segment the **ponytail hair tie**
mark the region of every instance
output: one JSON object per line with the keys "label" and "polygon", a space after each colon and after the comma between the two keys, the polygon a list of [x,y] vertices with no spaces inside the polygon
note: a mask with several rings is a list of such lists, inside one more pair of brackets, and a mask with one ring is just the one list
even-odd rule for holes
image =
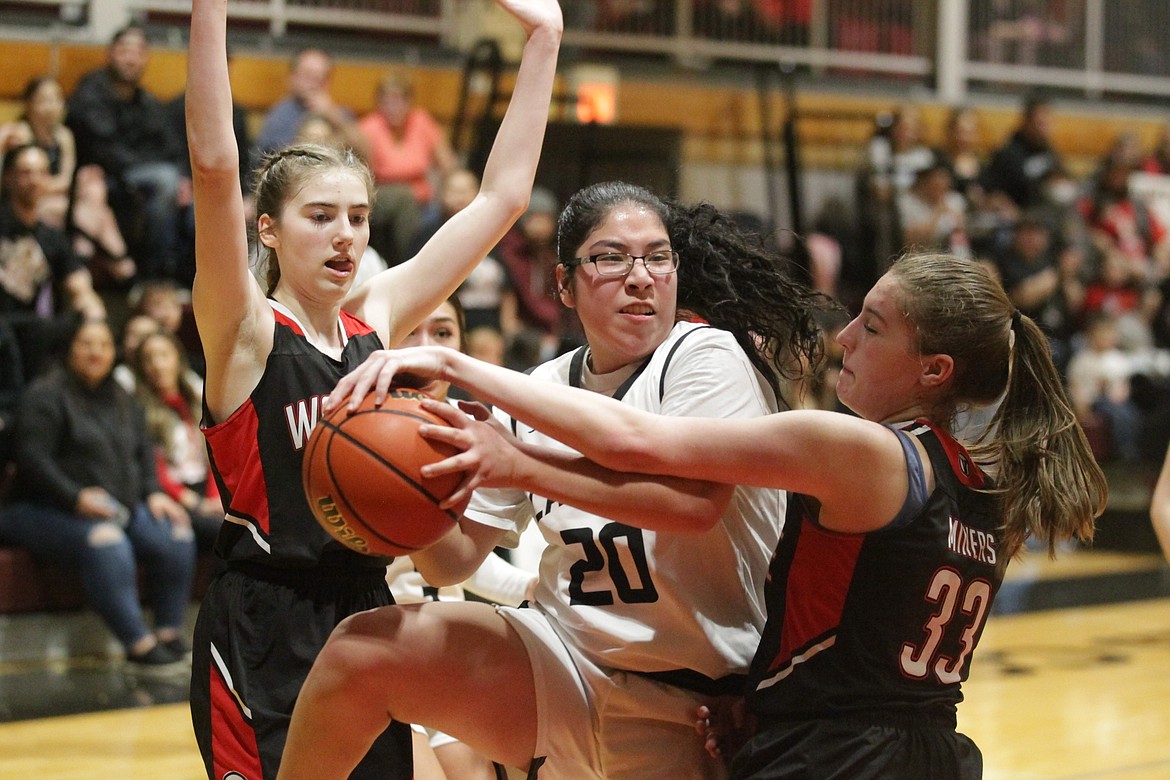
{"label": "ponytail hair tie", "polygon": [[1021,321],[1021,313],[1018,308],[1013,310],[1011,317],[1011,327],[1013,330],[1017,328]]}

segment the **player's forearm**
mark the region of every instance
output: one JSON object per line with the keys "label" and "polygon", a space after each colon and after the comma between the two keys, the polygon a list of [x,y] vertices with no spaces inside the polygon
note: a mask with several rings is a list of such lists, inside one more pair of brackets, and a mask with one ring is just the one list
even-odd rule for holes
{"label": "player's forearm", "polygon": [[423,550],[411,554],[415,567],[430,584],[439,587],[458,584],[472,576],[502,536],[503,532],[463,518],[458,525],[434,544]]}
{"label": "player's forearm", "polygon": [[520,444],[521,455],[514,473],[516,487],[588,512],[644,529],[679,532],[706,532],[719,521],[733,490],[732,486],[685,479],[624,473],[605,468],[579,455],[529,444]]}
{"label": "player's forearm", "polygon": [[522,373],[483,362],[453,351],[444,351],[443,378],[458,386],[468,389],[477,397],[502,409],[517,419],[568,445],[602,466],[615,469],[623,469],[642,460],[639,426],[650,423],[651,416],[602,395],[534,378]]}

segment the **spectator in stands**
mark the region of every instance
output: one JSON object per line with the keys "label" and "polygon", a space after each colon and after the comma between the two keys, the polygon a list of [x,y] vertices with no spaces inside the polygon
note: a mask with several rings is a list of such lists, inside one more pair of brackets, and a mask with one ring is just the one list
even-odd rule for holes
{"label": "spectator in stands", "polygon": [[515,334],[519,329],[517,310],[517,299],[510,274],[498,260],[488,254],[477,266],[459,288],[459,299],[465,309],[469,330],[484,327],[498,331],[502,334]]}
{"label": "spectator in stands", "polygon": [[77,168],[76,144],[73,133],[64,123],[65,103],[60,84],[52,77],[40,76],[29,80],[22,94],[23,110],[19,118],[0,127],[0,150],[6,152],[20,145],[34,144],[44,150],[49,160],[49,172],[39,204],[41,222],[66,230],[71,235],[75,251],[85,260],[97,284],[109,282],[119,283],[133,276],[136,269],[114,215],[108,204],[104,173],[94,165]]}
{"label": "spectator in stands", "polygon": [[1107,155],[1088,195],[1082,202],[1082,214],[1088,227],[1093,244],[1102,253],[1117,251],[1131,263],[1133,273],[1156,285],[1170,275],[1170,233],[1157,216],[1143,201],[1130,193],[1129,178],[1136,166],[1132,150],[1117,149],[1113,154]]}
{"label": "spectator in stands", "polygon": [[1084,340],[1072,355],[1067,370],[1069,397],[1076,415],[1087,430],[1104,424],[1108,433],[1109,452],[1097,453],[1098,457],[1116,457],[1131,463],[1140,460],[1138,443],[1142,424],[1142,414],[1131,396],[1132,361],[1119,347],[1119,332],[1117,319],[1108,312],[1098,311],[1090,317],[1084,328]]}
{"label": "spectator in stands", "polygon": [[917,172],[933,163],[935,154],[922,140],[921,113],[918,107],[912,104],[902,104],[889,116],[887,129],[874,133],[867,146],[866,155],[871,191],[880,200],[888,202],[913,184]]}
{"label": "spectator in stands", "polygon": [[451,216],[465,208],[474,198],[478,191],[480,184],[478,176],[472,171],[462,166],[457,166],[450,169],[439,178],[435,196],[422,211],[420,228],[411,239],[409,250],[412,257]]}
{"label": "spectator in stands", "polygon": [[857,183],[857,211],[859,223],[859,245],[868,249],[870,255],[858,260],[865,268],[848,274],[859,279],[864,290],[868,289],[902,248],[896,199],[913,184],[918,171],[931,165],[935,155],[921,139],[921,114],[916,105],[902,104],[892,114],[878,115],[875,132],[867,144]]}
{"label": "spectator in stands", "polygon": [[[195,563],[195,546],[188,516],[183,508],[158,489],[152,445],[147,434],[141,407],[113,381],[114,344],[109,325],[102,320],[81,323],[70,339],[65,366],[29,384],[21,402],[16,433],[16,472],[9,505],[0,515],[0,540],[27,548],[37,559],[78,569],[86,598],[124,647],[131,667],[142,670],[163,669],[180,665],[187,649],[183,629]],[[141,564],[156,629],[149,629],[140,601],[137,564]]]}
{"label": "spectator in stands", "polygon": [[1051,143],[1053,120],[1052,106],[1046,96],[1032,95],[1025,100],[1019,125],[1005,144],[994,153],[983,175],[983,188],[989,197],[1005,201],[1004,208],[1024,209],[1037,205],[1041,198],[1042,183],[1049,171],[1063,166],[1062,159]]}
{"label": "spectator in stands", "polygon": [[468,329],[466,353],[479,360],[496,365],[505,365],[506,355],[506,342],[501,332],[497,329],[485,326]]}
{"label": "spectator in stands", "polygon": [[43,149],[31,144],[15,148],[5,155],[0,180],[0,315],[15,332],[24,363],[24,374],[30,379],[40,373],[45,361],[57,348],[74,315],[99,319],[105,317],[105,306],[93,288],[90,275],[79,257],[75,254],[65,233],[40,221],[39,198],[49,174],[49,160]]}
{"label": "spectator in stands", "polygon": [[1134,171],[1139,168],[1144,157],[1140,138],[1134,130],[1122,130],[1116,134],[1104,156],[1102,163],[1102,170],[1108,164],[1114,162],[1127,166],[1130,171]]}
{"label": "spectator in stands", "polygon": [[290,64],[287,95],[268,110],[256,143],[256,150],[262,155],[279,149],[293,142],[306,115],[319,114],[327,119],[346,144],[365,156],[365,140],[357,127],[354,114],[350,109],[335,102],[330,92],[333,69],[332,58],[320,48],[306,48],[296,53]]}
{"label": "spectator in stands", "polygon": [[1054,243],[1058,247],[1075,247],[1084,252],[1090,248],[1089,236],[1081,208],[1081,201],[1084,184],[1062,166],[1051,170],[1042,180],[1040,203],[1029,210],[1045,221],[1051,231]]}
{"label": "spectator in stands", "polygon": [[896,201],[903,245],[926,251],[941,251],[970,256],[966,230],[967,201],[954,187],[954,181],[949,164],[941,158],[936,158],[932,163],[918,170],[913,186],[899,194]]}
{"label": "spectator in stands", "polygon": [[198,424],[202,411],[202,380],[190,370],[183,345],[169,332],[162,331],[146,335],[136,350],[131,364],[135,375],[135,395],[145,411],[146,428],[155,447],[158,481],[161,489],[188,512],[199,549],[210,550],[224,518],[224,511],[216,483],[211,476],[205,443]]}
{"label": "spectator in stands", "polygon": [[1009,248],[996,257],[996,264],[1002,284],[1012,302],[1019,310],[1033,319],[1048,336],[1054,364],[1059,368],[1066,366],[1071,350],[1071,339],[1077,326],[1077,314],[1083,305],[1085,289],[1082,273],[1082,255],[1078,248],[1056,246],[1049,224],[1037,212],[1025,212],[1017,224]]}
{"label": "spectator in stands", "polygon": [[123,236],[127,237],[141,276],[181,278],[180,212],[190,202],[181,200],[181,193],[189,193],[189,182],[184,184],[179,162],[180,144],[171,131],[166,109],[141,83],[149,60],[149,48],[143,27],[131,24],[116,32],[108,48],[106,65],[83,76],[68,100],[67,122],[76,137],[79,165],[97,164],[105,174],[111,203]]}
{"label": "spectator in stands", "polygon": [[447,139],[446,132],[424,108],[415,104],[413,86],[407,76],[400,72],[391,72],[382,78],[375,92],[375,110],[360,119],[359,127],[366,140],[369,164],[377,187],[377,199],[370,215],[371,243],[392,267],[411,256],[409,248],[422,223],[422,213],[432,202],[434,195],[433,181],[456,168],[457,161]]}
{"label": "spectator in stands", "polygon": [[1116,320],[1119,333],[1119,346],[1126,351],[1141,351],[1153,346],[1153,323],[1162,303],[1160,290],[1137,271],[1128,258],[1117,248],[1107,246],[1102,256],[1100,266],[1096,274],[1087,284],[1080,316],[1084,322],[1099,311],[1111,314]]}
{"label": "spectator in stands", "polygon": [[579,329],[573,326],[561,304],[555,297],[557,263],[556,230],[559,207],[555,196],[548,190],[538,186],[533,189],[528,208],[491,253],[507,269],[516,298],[518,327],[517,333],[504,333],[510,342],[519,339],[534,339],[538,344],[538,362],[548,359],[566,350],[569,344],[580,345]]}
{"label": "spectator in stands", "polygon": [[138,348],[148,335],[163,332],[162,325],[154,318],[146,314],[132,312],[122,327],[121,335],[117,347],[116,363],[113,372],[113,376],[126,392],[133,394],[136,390],[136,375],[133,365]]}
{"label": "spectator in stands", "polygon": [[28,80],[22,93],[23,108],[19,118],[0,126],[0,154],[18,146],[34,144],[44,149],[49,158],[50,175],[45,182],[40,204],[40,220],[57,228],[65,228],[74,172],[76,168],[76,148],[72,133],[64,124],[64,95],[60,84],[51,76],[39,76]]}
{"label": "spectator in stands", "polygon": [[[176,336],[182,344],[190,366],[194,374],[202,376],[204,364],[203,351],[190,306],[191,294],[189,289],[170,279],[156,279],[142,282],[132,289],[128,297],[132,313],[146,315],[158,323],[163,331]],[[131,352],[126,357],[130,360]]]}
{"label": "spectator in stands", "polygon": [[980,207],[982,198],[982,189],[980,181],[984,165],[983,157],[978,150],[979,130],[979,114],[972,108],[965,106],[959,106],[951,109],[946,120],[943,143],[938,151],[939,156],[945,161],[951,172],[955,189],[963,196],[971,207]]}
{"label": "spectator in stands", "polygon": [[[510,335],[517,330],[516,300],[508,273],[499,261],[489,255],[483,259],[459,288],[459,300],[464,310],[468,331],[485,325]],[[408,255],[414,256],[430,238],[449,218],[463,209],[473,200],[479,189],[479,179],[471,170],[457,166],[441,177],[436,198],[424,212],[422,227],[414,236]]]}
{"label": "spectator in stands", "polygon": [[136,286],[129,297],[134,313],[147,315],[159,323],[163,331],[173,334],[178,334],[182,325],[189,298],[189,292],[171,280],[151,280]]}
{"label": "spectator in stands", "polygon": [[79,167],[74,178],[73,197],[69,230],[76,251],[84,260],[99,288],[120,290],[137,275],[138,265],[129,253],[129,248],[115,214],[109,203],[109,192],[105,172],[95,164]]}

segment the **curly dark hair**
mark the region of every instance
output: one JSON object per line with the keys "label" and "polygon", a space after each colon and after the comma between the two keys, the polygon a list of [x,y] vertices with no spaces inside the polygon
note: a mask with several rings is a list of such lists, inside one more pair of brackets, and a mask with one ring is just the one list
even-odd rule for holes
{"label": "curly dark hair", "polygon": [[714,326],[732,333],[750,359],[780,395],[778,378],[795,379],[820,369],[824,353],[821,314],[837,307],[831,300],[799,281],[789,271],[787,260],[767,247],[762,236],[739,229],[733,220],[708,203],[690,205],[668,200],[669,215],[668,230],[674,250],[679,251],[678,307],[693,312]]}

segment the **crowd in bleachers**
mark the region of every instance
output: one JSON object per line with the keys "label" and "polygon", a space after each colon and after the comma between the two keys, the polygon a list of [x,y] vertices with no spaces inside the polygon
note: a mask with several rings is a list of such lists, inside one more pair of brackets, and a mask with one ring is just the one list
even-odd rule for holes
{"label": "crowd in bleachers", "polygon": [[[68,97],[54,78],[38,77],[26,86],[20,118],[0,126],[0,151],[4,151],[3,186],[0,190],[0,357],[4,362],[0,401],[0,461],[9,462],[20,390],[60,363],[71,328],[81,319],[108,319],[119,339],[117,376],[130,392],[145,322],[175,337],[195,377],[202,371],[202,353],[189,311],[189,289],[194,271],[190,178],[182,96],[163,102],[141,84],[151,52],[143,29],[132,25],[114,35],[104,66],[84,75]],[[298,140],[354,147],[369,161],[378,191],[361,278],[411,257],[448,217],[468,203],[478,189],[478,176],[458,163],[443,127],[414,101],[409,73],[391,70],[375,87],[375,108],[363,117],[331,99],[332,59],[325,51],[310,47],[291,58],[286,96],[268,110],[258,136],[250,138],[245,110],[235,107],[235,127],[241,154],[241,186],[248,194],[253,167],[265,153]],[[552,293],[554,256],[550,250],[558,203],[543,189],[534,195],[531,209],[493,255],[484,260],[465,286],[471,341],[523,368],[576,338]]]}
{"label": "crowd in bleachers", "polygon": [[[1170,366],[1170,237],[1166,223],[1166,140],[1144,150],[1134,134],[1122,133],[1090,171],[1077,175],[1053,142],[1054,106],[1043,96],[1030,96],[1023,104],[1015,130],[986,156],[978,153],[979,112],[963,106],[950,112],[937,145],[926,144],[921,110],[907,103],[880,117],[857,170],[853,221],[823,212],[809,241],[817,284],[853,308],[894,256],[909,249],[952,252],[986,265],[1000,280],[1019,309],[1035,319],[1048,332],[1056,364],[1065,373],[1071,398],[1101,460],[1161,460],[1168,439],[1166,389]],[[848,205],[835,201],[824,209],[841,211]]]}
{"label": "crowd in bleachers", "polygon": [[[194,244],[191,187],[183,96],[163,102],[141,84],[151,55],[144,29],[131,25],[113,36],[104,65],[83,76],[68,96],[51,77],[30,81],[19,118],[0,127],[0,545],[26,549],[36,560],[76,571],[86,600],[123,644],[128,661],[146,669],[169,667],[188,651],[181,631],[196,565],[196,550],[209,551],[225,515],[201,434],[203,352],[191,313]],[[478,176],[457,164],[443,128],[413,100],[408,75],[392,72],[377,84],[375,110],[360,117],[328,96],[333,62],[325,52],[311,48],[292,57],[287,96],[270,109],[258,138],[249,139],[245,111],[236,107],[234,125],[241,154],[240,181],[246,194],[264,152],[299,141],[351,146],[369,161],[378,189],[369,247],[357,281],[411,256],[446,219],[469,203],[479,188]],[[485,258],[467,284],[469,350],[525,369],[564,345],[561,310],[553,297],[551,247],[557,204],[549,194],[540,192],[496,258]],[[142,608],[143,596],[153,608],[154,626],[148,627]]]}
{"label": "crowd in bleachers", "polygon": [[[207,550],[223,513],[198,432],[203,357],[189,307],[194,241],[183,97],[163,102],[141,85],[150,52],[143,29],[131,25],[114,36],[105,65],[84,76],[67,97],[53,78],[34,78],[25,91],[20,118],[0,127],[0,414],[0,495],[88,517],[107,517],[148,506],[189,517],[198,546]],[[1075,407],[1102,461],[1160,460],[1170,433],[1166,387],[1170,378],[1170,226],[1157,193],[1170,193],[1170,132],[1149,150],[1124,133],[1087,176],[1072,171],[1052,141],[1053,106],[1040,97],[1024,104],[1017,129],[989,155],[981,153],[979,112],[967,107],[951,111],[936,147],[927,144],[920,110],[908,103],[879,118],[857,171],[854,203],[828,200],[806,241],[815,285],[853,310],[894,256],[910,248],[955,253],[993,269],[1018,307],[1046,329]],[[378,193],[362,275],[404,261],[475,195],[479,180],[454,155],[441,125],[414,101],[408,73],[391,72],[375,86],[375,108],[363,117],[332,100],[332,62],[327,52],[309,48],[291,58],[287,96],[269,109],[258,138],[250,139],[244,110],[235,108],[241,184],[247,194],[254,165],[265,152],[300,140],[352,146],[369,161]],[[581,329],[555,296],[555,228],[559,205],[552,194],[537,187],[528,210],[459,291],[467,316],[468,351],[522,370],[581,343]],[[86,442],[62,440],[66,449],[45,449],[46,435],[66,435],[64,417],[47,430],[45,400],[72,387],[86,394],[88,403],[134,409],[142,428],[117,446],[132,447],[150,441],[150,472],[118,482],[112,468],[89,474],[69,454]],[[809,384],[804,404],[833,408],[833,368]],[[144,652],[137,616],[109,618],[133,653]],[[112,447],[127,430],[123,417],[93,415],[97,437],[105,420]],[[130,578],[122,587],[135,587],[132,555],[102,576]],[[108,322],[109,347],[102,333],[82,335],[93,319]]]}

